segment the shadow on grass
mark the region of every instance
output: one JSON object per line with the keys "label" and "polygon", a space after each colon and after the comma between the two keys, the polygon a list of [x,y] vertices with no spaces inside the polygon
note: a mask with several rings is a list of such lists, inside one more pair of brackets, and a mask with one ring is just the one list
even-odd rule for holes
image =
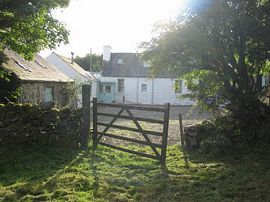
{"label": "shadow on grass", "polygon": [[[270,175],[269,169],[256,161],[252,163],[247,161],[247,159],[232,160],[217,158],[213,158],[197,153],[190,154],[184,153],[179,145],[168,146],[167,159],[167,167],[162,169],[157,161],[144,158],[108,148],[100,146],[94,150],[91,145],[87,151],[81,152],[74,150],[55,148],[18,148],[12,151],[3,151],[0,155],[0,201],[96,201],[159,201],[266,201],[269,199]],[[145,148],[141,148],[147,152]]]}
{"label": "shadow on grass", "polygon": [[182,151],[181,147],[176,145],[168,147],[167,166],[161,169],[159,163],[155,161],[113,150],[102,147],[98,147],[90,156],[92,160],[89,161],[95,181],[95,196],[97,200],[114,201],[266,201],[269,197],[269,182],[266,177],[269,179],[270,175],[266,168],[253,164],[252,167],[244,161],[234,162],[233,160],[230,164],[228,160],[207,157],[200,154],[188,154]]}
{"label": "shadow on grass", "polygon": [[98,168],[97,164],[99,161],[98,162],[98,157],[95,153],[96,148],[93,148],[92,146],[92,148],[88,150],[87,157],[89,157],[89,161],[90,169],[92,173],[93,178],[93,182],[92,186],[93,192],[94,197],[99,196],[98,192],[99,190],[99,179],[98,172],[97,168]]}
{"label": "shadow on grass", "polygon": [[128,201],[136,199],[137,194],[139,189],[145,185],[152,177],[157,175],[162,176],[162,171],[158,162],[152,160],[129,154],[123,152],[100,146],[96,148],[89,148],[89,165],[94,178],[93,187],[93,192],[96,200],[107,201]]}
{"label": "shadow on grass", "polygon": [[[270,197],[270,180],[269,147],[265,148],[260,147],[259,152],[255,149],[241,152],[233,152],[224,154],[218,153],[213,153],[205,154],[201,152],[184,152],[182,148],[178,147],[183,156],[184,161],[188,160],[188,170],[184,174],[190,174],[191,180],[185,185],[189,186],[189,191],[193,190],[193,196],[189,198],[179,198],[182,200],[186,200],[190,199],[197,201],[268,201]],[[189,192],[181,191],[183,196]]]}
{"label": "shadow on grass", "polygon": [[59,174],[60,169],[63,173],[65,169],[74,159],[78,152],[78,150],[72,150],[65,148],[60,148],[55,145],[45,146],[27,145],[29,146],[18,146],[14,147],[6,148],[1,147],[0,156],[0,201],[18,201],[23,200],[26,195],[40,196],[40,200],[46,200],[48,199],[42,188],[46,183],[54,177]]}

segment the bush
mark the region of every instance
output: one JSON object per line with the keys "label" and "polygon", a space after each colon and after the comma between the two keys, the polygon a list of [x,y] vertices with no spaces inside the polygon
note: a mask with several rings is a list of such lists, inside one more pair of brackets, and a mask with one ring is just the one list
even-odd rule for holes
{"label": "bush", "polygon": [[269,138],[270,130],[270,124],[269,126],[270,119],[261,122],[257,121],[249,123],[244,123],[240,121],[235,120],[232,116],[226,116],[212,120],[208,120],[197,126],[196,125],[198,133],[196,137],[196,141],[199,149],[204,152],[208,153],[210,152],[225,153],[239,151],[243,151],[247,149],[251,149],[262,144],[270,144],[270,136]]}

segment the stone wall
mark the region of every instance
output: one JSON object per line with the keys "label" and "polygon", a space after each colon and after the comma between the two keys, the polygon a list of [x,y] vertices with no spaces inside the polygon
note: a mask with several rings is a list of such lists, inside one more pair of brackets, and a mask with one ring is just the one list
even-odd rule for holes
{"label": "stone wall", "polygon": [[53,108],[49,110],[42,110],[40,106],[36,105],[26,104],[19,104],[9,103],[6,105],[0,104],[0,145],[32,144],[38,144],[45,145],[51,143],[58,143],[61,145],[65,145],[77,147],[79,146],[80,139],[81,121],[81,111],[73,111],[68,107],[64,107],[59,109]]}
{"label": "stone wall", "polygon": [[55,103],[55,107],[59,108],[64,106],[68,104],[68,101],[65,94],[63,92],[63,88],[66,83],[56,82],[42,82],[39,81],[35,82],[22,82],[20,86],[21,86],[21,95],[19,99],[18,98],[18,102],[23,103],[39,104],[44,101],[44,95],[45,87],[52,87],[53,89],[53,95]]}

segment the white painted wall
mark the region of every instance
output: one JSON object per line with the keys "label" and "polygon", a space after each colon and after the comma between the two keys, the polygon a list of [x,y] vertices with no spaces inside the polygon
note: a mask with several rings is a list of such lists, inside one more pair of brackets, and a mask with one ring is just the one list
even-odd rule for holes
{"label": "white painted wall", "polygon": [[54,64],[55,68],[56,67],[62,72],[70,78],[73,78],[71,79],[76,80],[83,83],[87,82],[87,79],[72,68],[67,64],[60,58],[57,55],[53,53],[47,57],[46,56],[46,60],[53,64]]}
{"label": "white painted wall", "polygon": [[[118,77],[101,77],[101,82],[116,82],[116,90],[117,92],[117,79],[124,79],[124,89],[125,87],[124,93],[120,93],[116,92],[116,94],[115,101],[119,103],[123,102],[123,96],[125,96],[126,103],[152,104],[158,104],[162,105],[168,102],[173,105],[193,105],[194,101],[187,99],[179,99],[180,94],[176,94],[174,88],[173,89],[175,79],[165,78],[158,78],[154,79],[146,78],[119,77]],[[182,90],[182,94],[188,93],[188,90],[183,81]],[[147,84],[147,92],[141,92],[141,84]]]}
{"label": "white painted wall", "polygon": [[[53,65],[70,78],[80,83],[86,84],[84,83],[90,83],[91,81],[86,78],[80,74],[75,70],[67,64],[60,58],[54,53],[53,53],[47,57],[46,56],[46,60],[53,64]],[[96,97],[97,87],[96,81],[92,81],[91,96],[91,100],[94,97]],[[81,108],[82,106],[82,96],[81,92],[78,96],[78,100],[77,102],[78,108]]]}

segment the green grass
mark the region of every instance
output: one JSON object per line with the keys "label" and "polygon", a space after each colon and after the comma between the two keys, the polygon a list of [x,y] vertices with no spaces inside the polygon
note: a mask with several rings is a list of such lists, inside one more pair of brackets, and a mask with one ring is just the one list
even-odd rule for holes
{"label": "green grass", "polygon": [[[18,147],[11,149],[0,149],[0,201],[98,201],[218,201],[270,201],[270,168],[268,163],[255,155],[248,155],[242,158],[238,158],[216,159],[197,154],[189,157],[189,161],[186,161],[180,147],[176,145],[168,146],[167,170],[161,168],[158,162],[107,148],[99,146],[94,153],[91,147],[86,151],[71,150],[54,147],[40,147],[34,146],[22,147]],[[144,148],[138,148],[141,150],[147,150]]]}

